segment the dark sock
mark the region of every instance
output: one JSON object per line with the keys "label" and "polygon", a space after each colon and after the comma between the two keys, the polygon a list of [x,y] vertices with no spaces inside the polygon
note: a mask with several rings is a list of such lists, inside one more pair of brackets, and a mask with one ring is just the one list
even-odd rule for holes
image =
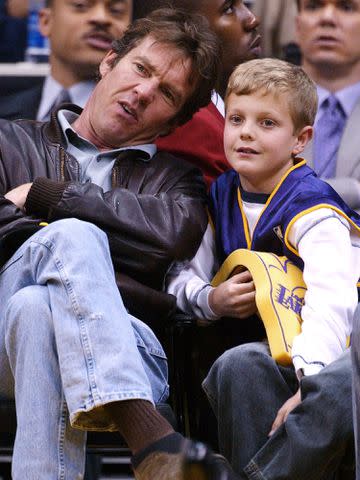
{"label": "dark sock", "polygon": [[143,400],[127,400],[108,404],[108,408],[112,418],[115,419],[119,432],[123,436],[131,451],[134,454],[160,439],[174,432],[173,428],[170,424],[156,409],[149,401]]}
{"label": "dark sock", "polygon": [[157,452],[163,452],[171,454],[175,454],[182,451],[186,440],[181,434],[175,432],[154,442],[134,455],[131,460],[132,465],[135,470],[145,458],[152,453]]}

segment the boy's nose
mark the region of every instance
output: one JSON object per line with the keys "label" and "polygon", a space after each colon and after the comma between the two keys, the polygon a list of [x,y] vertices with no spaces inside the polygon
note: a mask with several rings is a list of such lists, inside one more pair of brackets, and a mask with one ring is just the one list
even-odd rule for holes
{"label": "boy's nose", "polygon": [[245,121],[242,126],[240,132],[240,138],[244,139],[253,138],[253,129],[250,123]]}

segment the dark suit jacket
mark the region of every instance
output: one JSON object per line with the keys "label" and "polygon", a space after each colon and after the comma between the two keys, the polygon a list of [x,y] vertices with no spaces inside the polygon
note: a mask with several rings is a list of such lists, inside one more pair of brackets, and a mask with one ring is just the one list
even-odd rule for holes
{"label": "dark suit jacket", "polygon": [[[43,78],[37,81],[28,88],[24,88],[23,84],[21,85],[11,85],[17,81],[8,76],[6,80],[9,85],[1,85],[0,92],[0,118],[5,118],[10,120],[19,119],[35,119],[39,107],[44,80]],[[28,82],[33,80],[26,79]],[[0,82],[3,83],[4,79]]]}

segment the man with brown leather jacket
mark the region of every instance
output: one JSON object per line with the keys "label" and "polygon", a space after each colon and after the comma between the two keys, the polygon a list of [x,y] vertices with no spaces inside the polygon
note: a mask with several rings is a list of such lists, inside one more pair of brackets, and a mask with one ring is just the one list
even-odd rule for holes
{"label": "man with brown leather jacket", "polygon": [[18,424],[12,470],[14,480],[81,479],[83,471],[86,430],[119,430],[132,451],[135,477],[142,480],[182,479],[182,451],[187,443],[157,412],[153,405],[168,396],[166,359],[162,347],[150,328],[125,308],[115,281],[114,269],[119,275],[120,291],[128,294],[128,309],[135,305],[145,320],[165,274],[173,262],[191,258],[196,251],[207,223],[204,189],[198,170],[165,153],[157,153],[153,141],[159,135],[188,120],[195,111],[209,102],[218,69],[218,47],[214,37],[200,18],[171,10],[162,10],[133,24],[100,64],[100,80],[83,111],[72,105],[62,105],[49,123],[0,121],[0,235],[1,255],[0,292],[0,395],[15,396]]}

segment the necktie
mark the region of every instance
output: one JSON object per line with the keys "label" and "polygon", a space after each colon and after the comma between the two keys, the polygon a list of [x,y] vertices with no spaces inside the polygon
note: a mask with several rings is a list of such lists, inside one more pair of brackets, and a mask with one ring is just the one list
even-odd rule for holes
{"label": "necktie", "polygon": [[336,171],[336,164],[337,154],[341,138],[346,122],[346,115],[340,103],[333,94],[324,101],[323,114],[316,125],[314,139],[314,169],[320,178],[334,178]]}
{"label": "necktie", "polygon": [[72,101],[69,93],[67,89],[62,89],[56,98],[48,114],[46,119],[49,119],[52,111],[53,111],[59,106],[64,103],[71,103]]}
{"label": "necktie", "polygon": [[67,103],[71,102],[71,98],[68,90],[66,89],[62,89],[58,95],[53,105],[53,109],[57,107],[61,104],[63,103]]}

